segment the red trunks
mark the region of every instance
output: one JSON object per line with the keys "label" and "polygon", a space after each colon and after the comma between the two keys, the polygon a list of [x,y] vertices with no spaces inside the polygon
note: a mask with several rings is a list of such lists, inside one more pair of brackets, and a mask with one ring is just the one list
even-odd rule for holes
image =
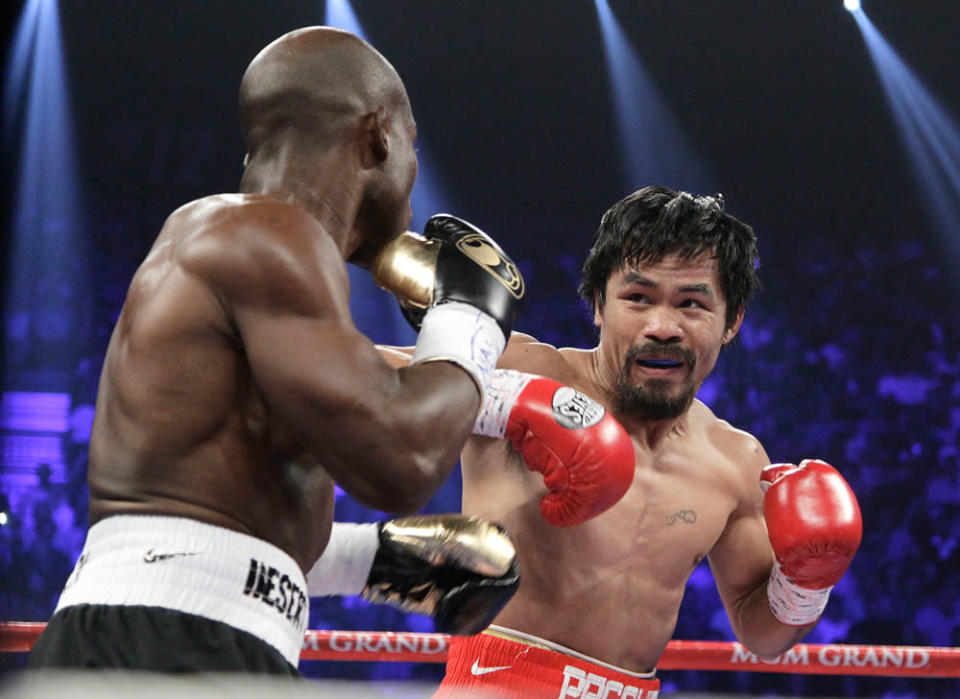
{"label": "red trunks", "polygon": [[451,638],[445,677],[433,699],[448,699],[468,697],[474,699],[526,698],[530,699],[576,697],[587,699],[654,699],[658,696],[659,684],[653,673],[641,674],[626,672],[540,639],[492,626],[489,631],[473,636]]}

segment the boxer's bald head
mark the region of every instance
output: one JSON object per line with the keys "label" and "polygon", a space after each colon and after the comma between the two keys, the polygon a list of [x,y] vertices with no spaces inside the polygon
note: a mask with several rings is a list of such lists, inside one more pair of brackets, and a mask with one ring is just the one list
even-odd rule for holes
{"label": "boxer's bald head", "polygon": [[285,34],[268,45],[250,63],[241,82],[239,103],[242,126],[251,156],[255,157],[259,148],[278,138],[292,136],[323,146],[336,142],[359,117],[383,108],[406,117],[410,111],[409,101],[400,77],[386,59],[371,46],[353,34],[328,27],[308,27]]}
{"label": "boxer's bald head", "polygon": [[285,34],[265,47],[249,65],[240,84],[240,115],[249,155],[240,191],[290,195],[317,218],[328,217],[354,241],[344,248],[355,263],[368,264],[388,241],[406,229],[411,217],[410,196],[418,168],[414,146],[416,129],[406,91],[397,72],[375,48],[351,33],[327,27],[308,27]]}

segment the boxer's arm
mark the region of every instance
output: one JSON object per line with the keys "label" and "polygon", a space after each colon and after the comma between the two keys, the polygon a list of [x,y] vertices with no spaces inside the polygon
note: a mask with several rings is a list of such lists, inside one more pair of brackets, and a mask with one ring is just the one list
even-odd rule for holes
{"label": "boxer's arm", "polygon": [[800,627],[786,625],[777,620],[771,611],[767,595],[767,586],[774,560],[763,515],[762,493],[758,485],[761,470],[770,462],[760,443],[751,437],[745,453],[744,486],[737,509],[731,516],[723,533],[709,554],[709,562],[719,593],[736,636],[750,651],[761,657],[771,658],[780,655],[799,641],[813,628],[814,624]]}
{"label": "boxer's arm", "polygon": [[268,406],[268,420],[292,431],[295,440],[348,492],[366,505],[392,513],[404,514],[418,510],[448,476],[471,429],[480,404],[478,389],[468,373],[448,362],[437,361],[397,370],[382,359],[372,342],[356,329],[349,312],[347,275],[339,250],[310,217],[284,206],[266,207],[267,211],[251,231],[229,231],[220,245],[196,246],[189,271],[204,276],[217,295],[239,337],[256,387]]}
{"label": "boxer's arm", "polygon": [[[551,378],[515,370],[495,369],[489,377],[482,407],[473,430],[474,435],[507,439],[530,469],[542,474],[547,490],[540,503],[541,515],[554,526],[572,526],[583,522],[607,510],[625,494],[634,478],[635,456],[632,440],[615,418],[598,402]],[[512,334],[510,342],[515,346],[511,354],[524,354],[539,344],[538,352],[552,352],[562,359],[556,349],[536,342],[531,336]],[[387,361],[400,366],[409,359],[409,350],[397,347],[380,347],[381,354]]]}
{"label": "boxer's arm", "polygon": [[[570,371],[566,362],[555,347],[540,342],[531,335],[514,331],[510,335],[504,351],[497,362],[496,367],[500,369],[509,369],[549,376],[558,380],[570,380]],[[376,345],[382,357],[394,367],[408,366],[415,348],[402,346]],[[556,371],[548,372],[548,368],[562,367],[565,378],[555,377]]]}

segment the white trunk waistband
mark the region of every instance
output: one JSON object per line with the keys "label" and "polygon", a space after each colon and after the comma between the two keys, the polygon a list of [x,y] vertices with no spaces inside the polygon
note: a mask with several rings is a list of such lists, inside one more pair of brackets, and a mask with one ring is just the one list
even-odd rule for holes
{"label": "white trunk waistband", "polygon": [[514,641],[557,652],[640,679],[656,679],[656,670],[645,673],[640,673],[626,670],[569,648],[534,635],[521,632],[509,628],[491,624],[484,632]]}
{"label": "white trunk waistband", "polygon": [[286,553],[269,543],[248,535],[186,518],[145,515],[115,515],[102,520],[89,529],[84,548],[64,588],[56,610],[81,604],[160,607],[206,617],[248,632],[276,648],[292,665],[297,666],[309,617],[309,600],[305,578],[298,564]]}

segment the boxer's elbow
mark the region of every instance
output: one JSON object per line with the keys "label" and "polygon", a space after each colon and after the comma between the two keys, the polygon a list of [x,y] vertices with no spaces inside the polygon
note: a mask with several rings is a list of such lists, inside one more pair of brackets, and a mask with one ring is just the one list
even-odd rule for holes
{"label": "boxer's elbow", "polygon": [[747,650],[755,655],[761,660],[768,661],[772,661],[776,660],[789,651],[796,644],[799,639],[795,640],[779,638],[740,638],[741,643]]}
{"label": "boxer's elbow", "polygon": [[744,647],[759,658],[767,661],[774,660],[788,652],[809,633],[812,626],[796,627],[784,625],[764,610],[733,625],[735,634]]}
{"label": "boxer's elbow", "polygon": [[399,483],[395,504],[392,508],[393,513],[397,515],[409,515],[421,511],[433,495],[437,492],[449,473],[438,471],[436,463],[430,463],[419,457],[409,459]]}
{"label": "boxer's elbow", "polygon": [[380,430],[369,433],[366,447],[353,453],[352,458],[343,459],[339,475],[348,480],[357,483],[358,489],[364,492],[367,505],[398,516],[418,512],[440,488],[453,470],[466,435],[454,440],[452,435],[439,434],[398,423],[381,425]]}
{"label": "boxer's elbow", "polygon": [[455,461],[445,464],[438,460],[434,454],[404,450],[395,451],[372,467],[364,489],[367,495],[365,504],[393,515],[400,516],[416,513],[422,509],[445,481],[451,470]]}
{"label": "boxer's elbow", "polygon": [[399,472],[403,475],[397,480],[401,481],[403,493],[400,499],[404,506],[407,514],[420,510],[441,487],[450,475],[457,462],[460,449],[463,445],[464,440],[448,441],[441,443],[435,443],[429,440],[419,448],[408,444],[403,459],[403,465]]}
{"label": "boxer's elbow", "polygon": [[330,439],[314,440],[320,463],[330,463],[330,474],[345,490],[368,506],[397,515],[409,514],[420,510],[448,478],[470,433],[473,421],[467,411],[435,410],[431,405],[392,405],[354,406],[349,420],[341,421],[341,439],[332,444]]}
{"label": "boxer's elbow", "polygon": [[762,581],[750,590],[732,601],[728,607],[728,616],[733,630],[738,640],[747,650],[763,660],[773,660],[785,654],[808,633],[813,625],[802,627],[787,626],[775,618],[770,609],[766,591],[766,582]]}

